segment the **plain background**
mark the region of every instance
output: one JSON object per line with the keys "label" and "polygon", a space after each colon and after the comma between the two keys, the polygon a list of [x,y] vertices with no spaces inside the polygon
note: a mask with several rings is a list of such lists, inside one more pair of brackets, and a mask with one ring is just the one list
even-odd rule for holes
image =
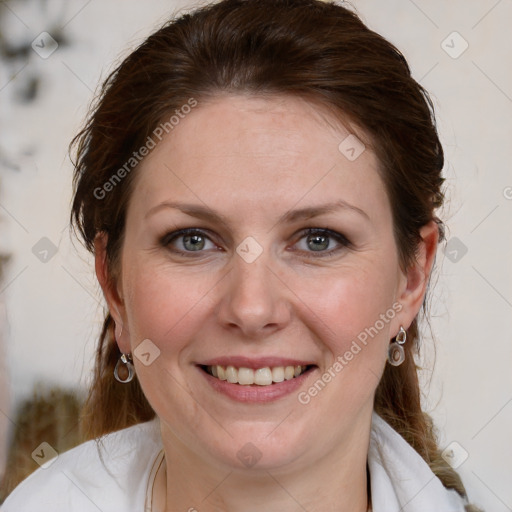
{"label": "plain background", "polygon": [[[510,65],[512,4],[511,0],[422,0],[355,0],[351,3],[368,25],[394,43],[406,56],[415,78],[432,94],[446,156],[447,204],[440,214],[447,224],[447,242],[440,246],[430,295],[432,332],[435,339],[435,367],[431,330],[425,329],[422,378],[426,410],[432,414],[440,431],[440,446],[450,449],[473,502],[495,512],[512,511],[512,368],[512,174],[511,170],[512,110],[512,70]],[[0,6],[2,45],[12,48],[28,47],[26,52],[0,63],[1,140],[0,145],[0,251],[12,255],[0,288],[0,384],[3,395],[0,407],[0,433],[8,428],[16,405],[37,386],[55,384],[72,388],[86,385],[91,371],[94,347],[103,313],[101,295],[95,280],[91,257],[69,236],[68,227],[72,168],[67,155],[67,145],[80,127],[100,79],[172,13],[200,3],[169,1],[60,0],[54,1],[7,1]],[[56,52],[43,60],[29,45],[43,31],[64,37]],[[45,261],[41,260],[41,250],[49,251]]]}

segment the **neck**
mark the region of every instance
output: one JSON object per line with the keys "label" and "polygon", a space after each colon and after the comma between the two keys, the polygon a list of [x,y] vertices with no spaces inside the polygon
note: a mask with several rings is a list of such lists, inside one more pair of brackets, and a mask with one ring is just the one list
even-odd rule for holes
{"label": "neck", "polygon": [[195,453],[188,451],[174,439],[169,443],[169,436],[163,436],[164,442],[165,459],[156,477],[152,512],[166,512],[181,510],[191,512],[239,512],[258,512],[262,510],[285,512],[301,510],[315,512],[335,510],[339,512],[366,512],[370,506],[366,465],[369,434],[369,425],[362,433],[359,425],[353,435],[348,437],[344,446],[313,464],[296,464],[293,468],[289,467],[267,470],[248,469],[242,470],[208,464]]}
{"label": "neck", "polygon": [[[263,510],[284,512],[302,510],[314,512],[336,510],[336,512],[368,512],[370,505],[367,489],[367,471],[358,472],[358,478],[350,478],[350,483],[340,477],[335,490],[325,484],[317,487],[315,495],[304,491],[301,485],[286,478],[277,478],[271,471],[252,479],[230,473],[223,475],[215,481],[209,480],[208,485],[193,485],[180,479],[177,483],[173,476],[170,482],[165,461],[157,477],[156,486],[161,490],[153,498],[152,512],[168,512],[176,510],[191,512],[233,512],[242,510],[246,512],[259,512]],[[162,484],[167,486],[162,492]]]}

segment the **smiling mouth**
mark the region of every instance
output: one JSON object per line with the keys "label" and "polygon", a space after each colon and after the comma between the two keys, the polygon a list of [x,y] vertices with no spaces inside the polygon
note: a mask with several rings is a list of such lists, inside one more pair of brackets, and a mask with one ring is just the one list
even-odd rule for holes
{"label": "smiling mouth", "polygon": [[211,366],[206,366],[200,365],[201,369],[216,379],[234,384],[245,386],[255,385],[256,386],[269,386],[297,378],[315,367],[314,365],[300,366],[287,366],[265,367],[257,369],[242,367],[238,368],[230,365],[226,366],[215,365]]}

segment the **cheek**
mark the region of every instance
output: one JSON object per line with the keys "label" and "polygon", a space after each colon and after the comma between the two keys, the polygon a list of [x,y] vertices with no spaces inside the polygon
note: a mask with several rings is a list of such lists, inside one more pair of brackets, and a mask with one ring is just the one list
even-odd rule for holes
{"label": "cheek", "polygon": [[[363,272],[359,268],[323,282],[303,289],[304,303],[312,306],[309,316],[311,330],[315,329],[322,346],[324,354],[324,365],[317,376],[299,396],[299,402],[307,408],[311,407],[333,428],[339,428],[339,418],[351,416],[370,400],[380,380],[385,365],[391,323],[401,307],[394,299],[394,282],[376,264],[371,271]],[[330,415],[323,414],[326,408],[334,412]],[[311,327],[313,321],[316,327]]]}
{"label": "cheek", "polygon": [[210,302],[209,294],[214,288],[217,281],[213,273],[196,275],[192,271],[184,272],[161,263],[151,264],[148,259],[141,258],[127,263],[126,268],[129,269],[124,277],[127,315],[132,351],[143,339],[150,339],[158,348],[165,359],[170,359],[182,350],[186,349],[188,338],[190,340],[201,324],[197,323]]}
{"label": "cheek", "polygon": [[[390,268],[384,268],[376,262],[369,261],[366,265],[348,265],[342,268],[325,270],[313,269],[310,273],[282,275],[283,281],[288,282],[296,297],[293,309],[297,318],[291,320],[302,322],[321,339],[322,345],[335,355],[343,354],[350,346],[352,340],[368,341],[388,335],[390,316],[395,313],[393,306],[395,285]],[[132,349],[145,339],[150,339],[163,351],[175,351],[186,347],[186,340],[199,330],[204,322],[216,319],[208,318],[214,308],[213,302],[221,300],[216,284],[222,288],[220,276],[214,272],[185,272],[162,265],[151,265],[142,260],[125,266],[129,270],[124,277],[128,323]]]}
{"label": "cheek", "polygon": [[[139,266],[135,263],[125,266],[131,270],[125,276],[126,308],[131,348],[137,375],[145,395],[158,415],[165,418],[169,410],[180,410],[183,416],[187,418],[192,429],[198,427],[195,423],[201,416],[201,408],[194,400],[190,400],[191,393],[186,379],[180,366],[180,360],[186,360],[190,341],[196,334],[199,325],[198,318],[208,299],[205,295],[214,284],[205,279],[194,279],[190,276],[141,261]],[[141,356],[143,346],[148,347],[143,350],[151,355],[148,365]],[[150,340],[151,344],[142,345],[143,340]]]}
{"label": "cheek", "polygon": [[361,266],[347,268],[320,279],[311,279],[301,285],[299,295],[304,303],[310,311],[309,318],[318,317],[317,324],[322,333],[321,337],[335,357],[349,349],[353,340],[357,340],[368,345],[374,340],[387,339],[391,321],[397,313],[397,305],[395,301],[395,293],[396,283],[389,269],[385,270],[376,263],[365,267]]}

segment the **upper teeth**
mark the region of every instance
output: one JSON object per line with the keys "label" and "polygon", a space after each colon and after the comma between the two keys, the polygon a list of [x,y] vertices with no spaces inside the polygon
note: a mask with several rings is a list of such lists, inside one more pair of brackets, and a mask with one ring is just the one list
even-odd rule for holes
{"label": "upper teeth", "polygon": [[270,385],[274,382],[277,383],[292,379],[298,376],[305,371],[306,366],[293,366],[265,367],[254,370],[250,368],[243,367],[237,368],[230,365],[226,367],[216,365],[207,367],[207,372],[221,380],[226,380],[231,383],[237,383],[243,385],[250,385],[254,384],[263,386]]}

